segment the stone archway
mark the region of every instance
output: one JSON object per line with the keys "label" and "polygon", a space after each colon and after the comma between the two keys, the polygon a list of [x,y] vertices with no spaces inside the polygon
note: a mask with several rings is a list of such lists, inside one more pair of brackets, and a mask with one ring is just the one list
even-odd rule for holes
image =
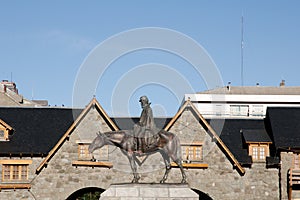
{"label": "stone archway", "polygon": [[105,191],[104,189],[95,187],[87,187],[78,190],[72,193],[66,200],[95,200],[99,200],[100,196],[101,193]]}
{"label": "stone archway", "polygon": [[199,195],[199,200],[213,200],[208,194],[196,189],[191,189]]}

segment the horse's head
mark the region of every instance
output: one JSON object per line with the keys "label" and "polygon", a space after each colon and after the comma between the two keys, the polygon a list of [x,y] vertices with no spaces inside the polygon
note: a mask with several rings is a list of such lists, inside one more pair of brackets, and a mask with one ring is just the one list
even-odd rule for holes
{"label": "horse's head", "polygon": [[103,136],[100,132],[95,134],[97,135],[97,136],[89,146],[88,150],[90,154],[91,153],[95,151],[95,150],[100,148],[104,146],[104,134]]}

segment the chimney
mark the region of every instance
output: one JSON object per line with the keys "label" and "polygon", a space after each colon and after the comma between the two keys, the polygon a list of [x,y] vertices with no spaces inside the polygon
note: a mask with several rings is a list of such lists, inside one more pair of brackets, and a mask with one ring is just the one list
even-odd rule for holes
{"label": "chimney", "polygon": [[229,92],[230,90],[231,82],[228,82],[227,89]]}
{"label": "chimney", "polygon": [[284,87],[285,85],[285,80],[282,80],[280,83],[280,87]]}
{"label": "chimney", "polygon": [[8,92],[6,91],[9,90],[17,94],[18,94],[18,90],[15,83],[14,82],[10,82],[7,80],[2,80],[2,82],[0,84],[3,85],[4,89],[4,92]]}

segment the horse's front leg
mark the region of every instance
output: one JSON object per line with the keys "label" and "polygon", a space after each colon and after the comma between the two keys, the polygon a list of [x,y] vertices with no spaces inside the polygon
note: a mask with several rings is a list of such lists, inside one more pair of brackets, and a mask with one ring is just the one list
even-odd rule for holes
{"label": "horse's front leg", "polygon": [[134,178],[133,177],[132,183],[138,183],[138,182],[140,178],[139,174],[137,172],[137,166],[135,160],[134,162],[134,158],[133,155],[128,155],[128,157],[130,164],[133,174]]}

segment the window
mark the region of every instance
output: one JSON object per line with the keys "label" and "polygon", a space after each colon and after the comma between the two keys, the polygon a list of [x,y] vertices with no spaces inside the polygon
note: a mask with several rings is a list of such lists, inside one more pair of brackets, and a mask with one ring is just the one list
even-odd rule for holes
{"label": "window", "polygon": [[0,141],[4,141],[8,140],[8,132],[4,127],[3,129],[0,125]]}
{"label": "window", "polygon": [[0,118],[0,141],[8,141],[9,139],[9,134],[11,134],[13,130],[14,129],[2,120]]}
{"label": "window", "polygon": [[[78,159],[81,160],[90,160],[92,159],[92,155],[89,153],[88,148],[90,144],[91,143],[82,143],[78,142]],[[107,161],[109,159],[108,156],[108,145],[106,145],[101,148],[93,152],[94,157],[96,160]]]}
{"label": "window", "polygon": [[220,105],[216,105],[215,108],[215,112],[217,116],[221,116],[223,112],[224,113],[225,113],[225,109],[224,106]]}
{"label": "window", "polygon": [[269,145],[263,144],[264,145],[260,144],[250,144],[249,149],[249,156],[250,154],[252,156],[252,160],[255,161],[265,161],[266,157],[269,156]]}
{"label": "window", "polygon": [[88,151],[88,146],[90,145],[86,144],[79,144],[78,147],[78,153],[79,159],[91,159],[91,155],[90,154]]}
{"label": "window", "polygon": [[263,105],[253,105],[252,108],[252,115],[255,116],[264,116],[264,109]]}
{"label": "window", "polygon": [[15,164],[3,164],[2,167],[2,180],[5,181],[17,181],[28,180],[28,164],[19,164],[21,165]]}
{"label": "window", "polygon": [[247,105],[230,105],[230,112],[231,116],[248,116],[249,112],[249,106]]}
{"label": "window", "polygon": [[193,145],[183,145],[181,146],[182,154],[182,159],[185,163],[186,162],[202,161],[203,156],[202,155],[202,145],[195,145],[191,144]]}
{"label": "window", "polygon": [[4,136],[4,130],[0,130],[0,138],[4,138],[5,134]]}

